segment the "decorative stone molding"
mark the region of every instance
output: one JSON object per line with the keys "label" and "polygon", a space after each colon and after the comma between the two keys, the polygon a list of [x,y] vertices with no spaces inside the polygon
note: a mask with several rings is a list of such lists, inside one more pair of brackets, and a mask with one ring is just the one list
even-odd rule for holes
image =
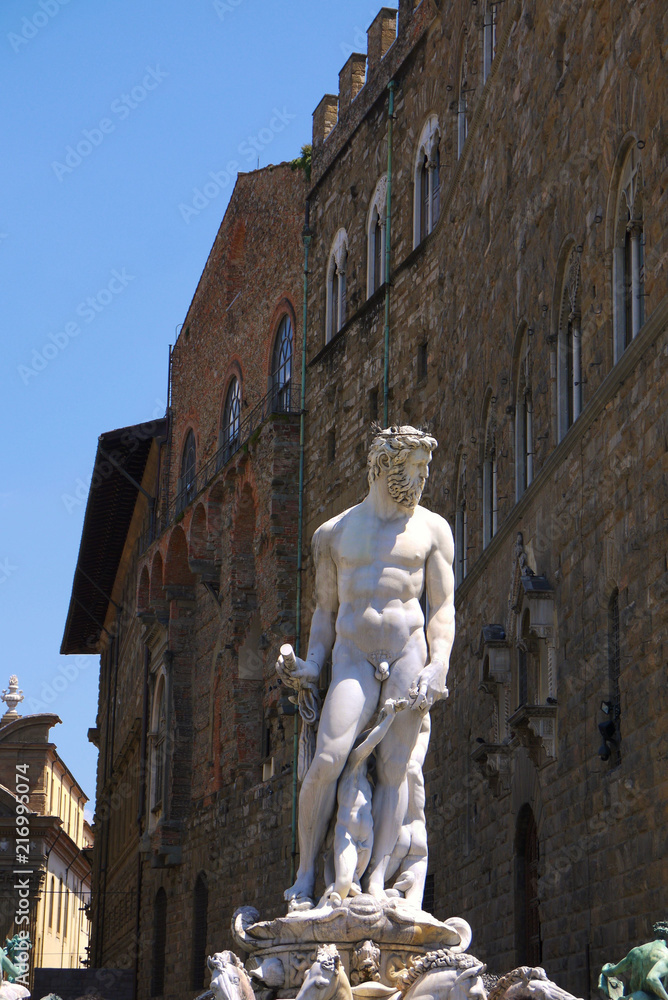
{"label": "decorative stone molding", "polygon": [[508,723],[521,745],[526,747],[533,762],[538,766],[556,759],[556,730],[557,704],[540,704],[538,705],[523,705],[509,718]]}
{"label": "decorative stone molding", "polygon": [[7,722],[20,717],[15,708],[24,700],[23,690],[19,690],[19,684],[17,675],[10,675],[8,688],[4,690],[0,696],[0,700],[5,702],[8,708],[2,718],[3,722]]}

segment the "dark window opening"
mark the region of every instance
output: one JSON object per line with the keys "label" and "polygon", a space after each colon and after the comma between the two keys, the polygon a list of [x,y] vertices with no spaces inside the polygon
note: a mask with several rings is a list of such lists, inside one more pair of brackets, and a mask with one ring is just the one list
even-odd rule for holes
{"label": "dark window opening", "polygon": [[154,906],[151,979],[150,990],[151,997],[158,997],[164,995],[167,915],[167,900],[165,890],[161,887],[156,894]]}
{"label": "dark window opening", "polygon": [[621,725],[620,676],[620,633],[619,610],[619,591],[615,589],[610,598],[608,606],[608,666],[609,688],[610,718],[615,727],[614,741],[610,760],[613,767],[621,762]]}
{"label": "dark window opening", "polygon": [[434,881],[434,873],[430,873],[426,875],[423,899],[422,909],[427,912],[433,914],[435,898]]}
{"label": "dark window opening", "polygon": [[432,201],[432,210],[431,229],[433,230],[439,218],[440,206],[440,149],[437,145],[435,153],[435,159],[433,168],[432,189],[431,199]]}
{"label": "dark window opening", "polygon": [[181,507],[186,506],[194,497],[196,493],[196,446],[194,432],[189,429],[184,445],[182,456],[179,490],[181,501]]}
{"label": "dark window opening", "polygon": [[[624,242],[624,265],[623,286],[624,308],[624,349],[630,345],[633,335],[633,272],[632,241],[630,227],[626,230]],[[628,215],[630,220],[630,211]]]}
{"label": "dark window opening", "polygon": [[426,380],[428,372],[428,345],[426,341],[418,346],[417,359],[417,378],[419,382]]}
{"label": "dark window opening", "polygon": [[330,463],[334,461],[336,454],[336,443],[335,430],[331,429],[328,433],[327,438],[327,452],[328,460]]}
{"label": "dark window opening", "polygon": [[382,283],[382,230],[379,216],[376,212],[376,219],[373,231],[373,291],[379,289]]}
{"label": "dark window opening", "polygon": [[200,989],[204,988],[207,971],[208,898],[208,886],[205,873],[201,872],[197,877],[194,889],[193,900],[193,921],[191,987],[193,989]]}
{"label": "dark window opening", "polygon": [[368,398],[369,402],[369,417],[371,421],[375,421],[378,419],[379,411],[379,392],[377,388],[369,390]]}
{"label": "dark window opening", "polygon": [[539,845],[536,823],[530,806],[526,803],[519,812],[517,823],[516,854],[516,893],[515,897],[516,919],[516,960],[518,965],[541,966],[542,954],[538,885]]}

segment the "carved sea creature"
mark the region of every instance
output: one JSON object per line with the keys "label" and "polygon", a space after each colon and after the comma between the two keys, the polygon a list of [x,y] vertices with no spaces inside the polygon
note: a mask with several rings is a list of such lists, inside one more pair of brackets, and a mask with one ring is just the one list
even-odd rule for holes
{"label": "carved sea creature", "polygon": [[254,992],[248,975],[241,960],[233,952],[225,950],[207,958],[207,964],[211,972],[210,994],[204,994],[203,997],[211,996],[216,1000],[254,1000]]}
{"label": "carved sea creature", "polygon": [[410,967],[397,975],[395,988],[371,981],[351,988],[349,981],[335,945],[327,945],[318,949],[316,960],[310,967],[296,1000],[379,1000],[466,1000],[487,1000],[481,976],[485,966],[472,956],[453,952],[447,949],[431,952],[419,959]]}

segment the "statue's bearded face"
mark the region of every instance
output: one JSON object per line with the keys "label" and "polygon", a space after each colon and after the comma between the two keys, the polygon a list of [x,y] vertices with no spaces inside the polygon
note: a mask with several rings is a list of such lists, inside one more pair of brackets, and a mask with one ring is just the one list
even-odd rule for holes
{"label": "statue's bearded face", "polygon": [[389,494],[394,501],[409,510],[414,510],[418,505],[427,479],[429,475],[429,463],[431,456],[431,452],[424,448],[418,448],[410,451],[405,458],[392,464],[387,473],[387,487]]}

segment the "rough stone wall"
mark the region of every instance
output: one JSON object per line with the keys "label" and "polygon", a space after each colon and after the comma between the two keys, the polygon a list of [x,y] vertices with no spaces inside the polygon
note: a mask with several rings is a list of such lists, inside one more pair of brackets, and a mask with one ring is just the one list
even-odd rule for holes
{"label": "rough stone wall", "polygon": [[[427,788],[436,914],[465,914],[474,927],[474,950],[498,972],[519,962],[517,822],[522,806],[529,803],[537,820],[539,846],[539,905],[543,962],[565,988],[586,996],[602,963],[647,935],[661,911],[656,888],[665,878],[659,819],[667,788],[656,764],[666,753],[661,675],[666,623],[661,597],[665,588],[665,422],[666,236],[666,146],[660,92],[665,89],[665,13],[659,5],[509,3],[497,6],[496,56],[486,82],[482,80],[482,8],[456,2],[439,10],[425,1],[329,135],[315,146],[310,216],[313,238],[309,333],[307,539],[322,521],[362,498],[365,490],[364,462],[373,407],[382,421],[384,288],[367,300],[366,218],[376,182],[387,169],[387,82],[395,80],[390,315],[389,423],[428,423],[439,441],[424,502],[454,523],[459,469],[466,468],[468,576],[457,592],[458,634],[452,659],[451,700],[435,711]],[[507,622],[517,531],[522,531],[529,565],[554,588],[557,759],[515,744],[505,757],[506,775],[471,760],[477,741],[494,742],[494,697],[479,690],[481,665],[477,655],[482,625]],[[638,139],[643,161],[645,331],[615,367],[613,351],[612,274],[617,185],[624,151]],[[574,259],[580,267],[583,414],[559,441],[556,335],[567,268]],[[440,216],[432,234],[413,249],[414,170],[418,139],[429,114],[437,114],[440,128]],[[623,759],[617,768],[598,758],[600,705],[608,696],[608,599],[619,589]],[[526,350],[534,402],[534,483],[516,503],[514,410],[519,367]],[[332,240],[342,226],[348,235],[346,324],[325,344],[326,276]],[[494,431],[497,460],[497,535],[482,549],[482,467],[487,416]],[[467,143],[457,159],[457,97],[463,51],[467,49]],[[512,641],[509,651],[516,683],[517,649]],[[427,370],[417,367],[423,344]]]}
{"label": "rough stone wall", "polygon": [[242,419],[268,393],[272,350],[280,318],[287,313],[292,319],[294,343],[293,376],[298,377],[301,347],[301,287],[299,278],[303,257],[301,235],[304,189],[303,172],[282,164],[239,175],[233,195],[174,348],[172,358],[172,444],[170,493],[176,494],[182,446],[189,428],[195,429],[198,468],[218,450],[221,414],[230,380],[235,374],[242,386]]}
{"label": "rough stone wall", "polygon": [[[168,898],[164,997],[181,997],[191,992],[194,886],[203,873],[209,891],[207,953],[232,945],[229,932],[232,911],[243,903],[259,905],[266,914],[278,913],[290,874],[293,717],[285,712],[273,667],[282,641],[294,641],[298,494],[300,326],[304,176],[284,165],[240,177],[173,353],[169,438],[160,455],[158,511],[163,515],[155,542],[143,531],[130,531],[114,593],[123,611],[106,619],[112,639],[102,654],[97,728],[100,750],[96,812],[95,921],[94,961],[112,975],[115,968],[138,970],[138,997],[150,996],[154,936],[154,902],[161,887]],[[178,490],[182,444],[190,427],[196,434],[198,472],[218,450],[221,410],[232,373],[242,384],[242,446],[231,458],[223,458],[194,498],[165,522],[164,511]],[[269,390],[273,344],[282,316],[289,315],[293,327],[292,404],[288,413],[264,413],[247,433],[243,421]],[[155,698],[161,671],[166,675],[165,776],[161,805],[154,805]],[[145,645],[149,648],[147,691],[144,681]]]}

